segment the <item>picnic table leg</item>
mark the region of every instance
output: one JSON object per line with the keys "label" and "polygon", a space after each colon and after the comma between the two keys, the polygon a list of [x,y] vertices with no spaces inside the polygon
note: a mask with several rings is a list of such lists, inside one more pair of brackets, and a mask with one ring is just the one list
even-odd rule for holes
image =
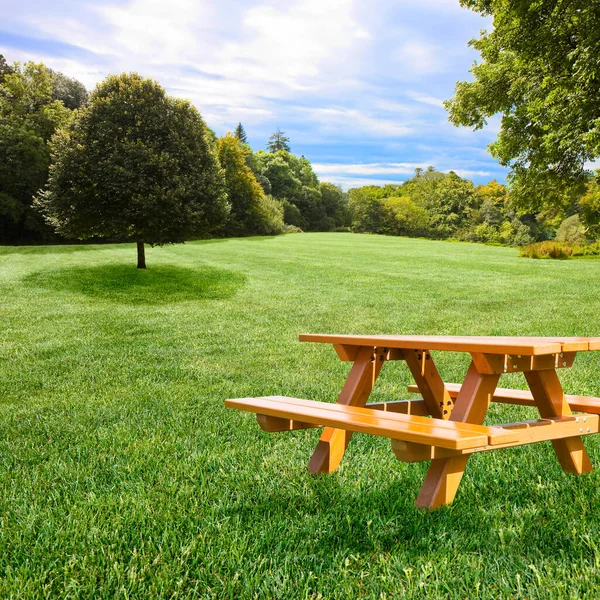
{"label": "picnic table leg", "polygon": [[443,380],[428,350],[404,350],[403,355],[409,369],[419,389],[430,415],[437,418],[449,419],[452,411],[454,403],[445,387]]}
{"label": "picnic table leg", "polygon": [[[463,475],[469,456],[468,454],[454,457],[432,460],[426,478],[415,503],[417,507],[433,509],[452,502]],[[500,374],[480,374],[472,361],[454,406],[450,419],[452,421],[481,424],[484,419],[498,382]]]}
{"label": "picnic table leg", "polygon": [[[353,406],[365,406],[384,361],[373,347],[365,347],[360,349],[339,397],[336,403]],[[331,427],[325,427],[317,446],[310,460],[308,467],[311,473],[331,473],[338,468],[353,432]]]}
{"label": "picnic table leg", "polygon": [[[562,386],[555,370],[525,372],[525,376],[541,416],[547,418],[557,416],[567,416],[572,414],[564,394]],[[590,472],[593,468],[580,436],[576,436],[552,441],[555,452],[563,470],[567,472],[579,474]]]}

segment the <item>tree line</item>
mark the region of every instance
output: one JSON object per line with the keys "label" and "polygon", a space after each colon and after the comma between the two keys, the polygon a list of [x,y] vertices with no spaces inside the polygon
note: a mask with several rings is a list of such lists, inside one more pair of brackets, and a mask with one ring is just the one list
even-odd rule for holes
{"label": "tree line", "polygon": [[597,240],[600,236],[600,186],[591,174],[581,185],[578,194],[572,193],[569,202],[551,204],[536,212],[527,210],[511,193],[510,188],[494,180],[484,185],[474,185],[472,181],[459,177],[455,172],[441,173],[430,167],[426,169],[416,169],[414,176],[400,185],[368,186],[349,190],[349,210],[352,231],[444,239],[522,246],[541,241],[552,240],[576,244]]}
{"label": "tree line", "polygon": [[109,76],[89,95],[81,83],[34,63],[8,65],[0,55],[0,237],[0,243],[44,243],[67,239],[106,239],[112,241],[138,240],[140,266],[144,266],[143,244],[158,245],[211,236],[273,235],[289,231],[328,231],[347,224],[347,194],[333,184],[319,182],[308,159],[291,154],[288,136],[278,129],[268,141],[266,151],[252,152],[241,122],[232,133],[218,138],[189,102],[168,96],[160,84],[133,73]]}
{"label": "tree line", "polygon": [[308,159],[292,154],[288,137],[278,128],[267,142],[266,150],[253,151],[241,122],[232,132],[218,138],[189,102],[168,96],[159,83],[135,74],[109,75],[90,95],[81,83],[38,63],[9,64],[0,56],[0,244],[41,243],[81,239],[138,242],[138,265],[144,266],[144,244],[159,245],[210,236],[272,235],[293,231],[346,231],[474,241],[522,246],[533,242],[555,238],[577,243],[600,236],[600,187],[590,175],[561,195],[561,201],[525,204],[521,195],[494,181],[478,186],[454,173],[440,173],[433,168],[417,169],[414,176],[403,184],[355,188],[346,193],[338,186],[319,181]]}

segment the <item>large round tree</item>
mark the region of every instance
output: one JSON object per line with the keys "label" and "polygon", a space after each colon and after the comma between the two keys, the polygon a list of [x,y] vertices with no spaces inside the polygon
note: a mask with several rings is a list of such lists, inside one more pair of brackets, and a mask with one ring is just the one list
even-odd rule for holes
{"label": "large round tree", "polygon": [[168,96],[157,82],[132,73],[109,77],[92,92],[87,106],[75,112],[69,123],[57,131],[52,140],[52,162],[48,184],[36,201],[49,223],[64,236],[81,239],[96,237],[137,240],[138,268],[145,268],[144,244],[161,245],[207,235],[226,219],[229,209],[225,192],[223,175],[214,148],[214,137],[195,108],[186,101]]}

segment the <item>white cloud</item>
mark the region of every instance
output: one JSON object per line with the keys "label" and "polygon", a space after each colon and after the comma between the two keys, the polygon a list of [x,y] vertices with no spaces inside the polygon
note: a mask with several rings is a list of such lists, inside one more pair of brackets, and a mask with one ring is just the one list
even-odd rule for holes
{"label": "white cloud", "polygon": [[393,184],[399,185],[403,183],[402,181],[390,179],[365,178],[337,176],[333,176],[321,177],[320,179],[329,183],[333,183],[341,186],[345,190],[353,188],[371,185],[382,186]]}
{"label": "white cloud", "polygon": [[421,40],[414,39],[410,39],[405,41],[393,52],[392,57],[400,66],[403,71],[414,74],[428,75],[438,72],[444,67],[445,61],[443,55],[443,50],[434,45]]}
{"label": "white cloud", "polygon": [[407,92],[407,96],[411,98],[415,101],[420,103],[439,107],[443,109],[443,100],[427,94],[418,92]]}
{"label": "white cloud", "polygon": [[369,175],[383,174],[388,175],[399,175],[412,174],[417,167],[426,168],[428,165],[424,163],[380,163],[358,164],[331,164],[315,163],[312,167],[318,175],[324,174]]}
{"label": "white cloud", "polygon": [[361,132],[374,137],[399,137],[409,135],[413,129],[407,125],[401,124],[391,120],[381,118],[366,112],[355,109],[345,108],[303,108],[297,109],[306,114],[311,120],[320,124],[324,130],[350,133],[353,135]]}

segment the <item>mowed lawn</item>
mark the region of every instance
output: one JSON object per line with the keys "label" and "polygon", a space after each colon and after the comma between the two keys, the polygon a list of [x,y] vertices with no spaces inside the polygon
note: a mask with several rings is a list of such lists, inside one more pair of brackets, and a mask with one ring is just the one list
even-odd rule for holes
{"label": "mowed lawn", "polygon": [[[562,473],[549,442],[473,456],[453,505],[431,513],[413,507],[428,464],[403,464],[394,459],[389,440],[355,434],[338,473],[312,477],[305,468],[319,435],[318,429],[270,435],[261,431],[252,415],[223,408],[225,398],[277,394],[334,402],[348,370],[330,346],[297,342],[301,332],[496,335],[600,335],[600,260],[538,261],[518,258],[516,249],[349,234],[305,234],[265,238],[208,241],[148,250],[148,271],[136,271],[134,245],[0,248],[0,598],[598,598],[600,587],[600,471],[581,477]],[[573,368],[560,373],[567,393],[600,395],[600,353],[579,354]],[[372,399],[408,399],[409,373],[401,363],[386,364]],[[447,381],[461,381],[468,364],[466,356],[437,353],[438,367]],[[536,416],[528,409],[494,404],[487,421],[499,423]],[[585,441],[593,463],[600,469],[600,437]],[[500,385],[525,387],[524,379],[510,375]]]}

